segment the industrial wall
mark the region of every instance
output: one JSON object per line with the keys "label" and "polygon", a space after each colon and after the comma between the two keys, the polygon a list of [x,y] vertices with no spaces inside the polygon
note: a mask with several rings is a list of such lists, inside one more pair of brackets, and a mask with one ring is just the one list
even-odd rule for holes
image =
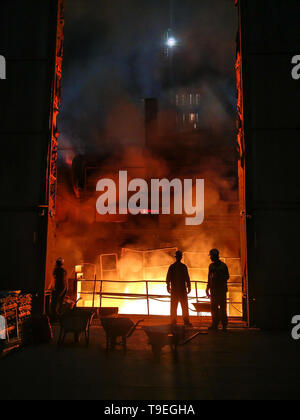
{"label": "industrial wall", "polygon": [[[250,323],[265,328],[277,328],[286,327],[290,324],[292,316],[300,312],[299,250],[299,224],[300,190],[299,180],[300,124],[299,112],[300,94],[300,81],[292,78],[292,57],[300,53],[300,33],[299,28],[300,2],[296,0],[238,0],[240,19],[240,31],[241,75],[240,128],[239,139],[241,156],[240,169],[240,180],[245,176],[245,213],[242,218],[246,224],[248,263],[249,309]],[[241,188],[242,199],[243,203],[243,188]]]}
{"label": "industrial wall", "polygon": [[57,74],[58,70],[57,34],[61,24],[63,6],[60,0],[16,0],[1,3],[0,26],[0,53],[6,59],[6,80],[0,80],[0,141],[1,145],[0,162],[0,196],[1,270],[0,290],[15,290],[19,289],[43,295],[45,279],[46,251],[48,219],[51,219],[54,205],[51,201],[51,186],[53,195],[55,184],[55,173],[56,145],[54,140],[57,136],[55,124],[58,101],[57,91],[59,90]]}

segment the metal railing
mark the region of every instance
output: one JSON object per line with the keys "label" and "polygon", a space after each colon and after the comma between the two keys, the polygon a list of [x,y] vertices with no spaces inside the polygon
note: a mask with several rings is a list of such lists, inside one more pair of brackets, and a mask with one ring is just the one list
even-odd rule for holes
{"label": "metal railing", "polygon": [[[164,294],[149,293],[149,284],[162,284],[166,286],[166,282],[163,280],[137,280],[133,281],[115,280],[99,280],[78,280],[77,283],[85,283],[83,284],[91,283],[91,290],[87,291],[78,291],[78,285],[77,288],[77,296],[80,297],[86,295],[93,296],[92,301],[92,307],[95,307],[96,296],[99,296],[99,306],[101,309],[103,299],[135,300],[146,300],[147,306],[147,316],[151,315],[150,306],[150,301],[154,300],[166,303],[170,303],[170,295]],[[145,293],[140,293],[118,292],[110,291],[104,292],[103,287],[104,283],[118,283],[130,285],[145,283]],[[191,280],[191,285],[195,285],[191,292],[195,291],[195,295],[188,296],[188,300],[204,301],[208,301],[207,296],[200,296],[200,290],[204,290],[198,287],[199,284],[207,284],[207,282],[198,280]],[[242,312],[233,305],[242,305],[242,301],[237,302],[227,299],[227,304],[232,306],[234,309],[242,314]],[[234,286],[242,288],[242,283],[238,282],[228,282],[228,287]],[[196,312],[194,309],[190,308],[190,310]],[[233,277],[241,277],[239,276],[230,276]]]}

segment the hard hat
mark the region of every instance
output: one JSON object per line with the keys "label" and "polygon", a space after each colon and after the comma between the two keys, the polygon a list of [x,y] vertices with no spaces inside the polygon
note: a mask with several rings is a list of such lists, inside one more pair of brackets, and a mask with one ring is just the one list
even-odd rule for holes
{"label": "hard hat", "polygon": [[178,250],[177,250],[175,254],[175,257],[182,257],[183,255],[182,251]]}
{"label": "hard hat", "polygon": [[211,249],[209,253],[209,256],[215,257],[219,257],[219,250],[214,248],[215,249]]}

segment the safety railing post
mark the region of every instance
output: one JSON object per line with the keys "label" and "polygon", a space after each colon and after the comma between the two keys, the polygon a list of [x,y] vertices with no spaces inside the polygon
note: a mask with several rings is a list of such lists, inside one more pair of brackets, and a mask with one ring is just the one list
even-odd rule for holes
{"label": "safety railing post", "polygon": [[103,285],[103,281],[101,278],[100,283],[100,309],[102,306],[102,295]]}
{"label": "safety railing post", "polygon": [[93,295],[93,301],[92,306],[94,309],[95,305],[95,299],[96,285],[96,275],[94,276],[94,280]]}
{"label": "safety railing post", "polygon": [[149,291],[148,286],[148,282],[146,279],[146,286],[147,302],[147,310],[148,316],[150,315],[150,311],[149,300]]}

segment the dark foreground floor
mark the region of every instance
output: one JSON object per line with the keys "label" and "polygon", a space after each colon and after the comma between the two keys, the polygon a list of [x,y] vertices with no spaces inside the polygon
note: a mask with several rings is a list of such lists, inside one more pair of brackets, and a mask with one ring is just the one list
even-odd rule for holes
{"label": "dark foreground floor", "polygon": [[165,347],[160,363],[154,362],[151,350],[147,343],[147,339],[143,331],[138,329],[129,340],[127,357],[123,355],[121,349],[117,349],[110,357],[106,359],[104,334],[101,326],[94,326],[92,330],[90,347],[86,349],[83,342],[76,346],[72,342],[72,336],[67,342],[65,347],[58,351],[55,343],[36,347],[29,347],[5,358],[0,361],[1,371],[0,400],[11,399],[156,399],[162,400],[167,399],[298,399],[300,386],[299,344],[291,339],[289,333],[268,333],[251,330],[234,328],[225,335],[221,332],[202,335],[186,346],[180,347],[178,363],[174,363],[169,348]]}

